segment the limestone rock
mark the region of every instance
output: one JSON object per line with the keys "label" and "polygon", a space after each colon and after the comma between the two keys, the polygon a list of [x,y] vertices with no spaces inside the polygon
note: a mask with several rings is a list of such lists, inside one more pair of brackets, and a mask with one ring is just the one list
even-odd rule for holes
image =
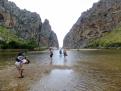
{"label": "limestone rock", "polygon": [[[58,46],[58,40],[55,41],[55,39],[57,39],[56,35],[51,29],[50,25],[47,23],[50,22],[46,20],[43,24],[39,15],[35,12],[31,12],[24,9],[25,10],[22,10],[18,7],[15,5],[16,4],[7,0],[0,0],[0,25],[9,28],[16,33],[16,35],[20,37],[20,38],[27,39],[33,39],[37,42],[39,46],[44,46],[49,47],[50,45],[48,44],[52,44],[51,46],[59,47]],[[51,40],[49,40],[49,39],[52,34],[53,36]]]}
{"label": "limestone rock", "polygon": [[42,44],[39,45],[43,46],[41,45],[45,46],[48,42],[48,46],[51,47],[59,47],[57,37],[56,35],[52,30],[48,20],[46,18],[44,22],[42,25],[41,31],[39,37],[40,35],[40,41],[42,41]]}
{"label": "limestone rock", "polygon": [[64,45],[62,46],[69,48],[83,48],[87,46],[90,41],[104,36],[106,32],[112,32],[121,22],[121,0],[100,0],[99,2],[94,4],[93,7],[86,11],[87,12],[82,13],[82,14],[77,21],[73,26],[70,31],[65,37],[64,40]]}

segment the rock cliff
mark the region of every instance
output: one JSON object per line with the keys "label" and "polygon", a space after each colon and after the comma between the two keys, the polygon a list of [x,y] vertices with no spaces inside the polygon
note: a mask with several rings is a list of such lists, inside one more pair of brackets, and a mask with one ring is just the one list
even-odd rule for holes
{"label": "rock cliff", "polygon": [[82,14],[77,21],[73,26],[70,31],[65,37],[64,40],[64,45],[62,46],[69,48],[81,48],[88,47],[90,43],[97,39],[99,39],[108,35],[105,35],[115,30],[116,28],[116,27],[120,26],[121,20],[121,0],[101,0],[97,3],[94,3],[93,7],[86,11],[87,12],[82,13]]}
{"label": "rock cliff", "polygon": [[0,25],[10,29],[11,31],[15,32],[15,34],[21,38],[26,39],[24,40],[34,39],[40,47],[48,47],[52,46],[54,47],[58,47],[58,41],[56,35],[51,29],[51,27],[48,20],[45,20],[45,21],[43,24],[40,17],[37,13],[28,11],[24,9],[25,10],[22,10],[15,5],[16,4],[7,0],[0,0]]}
{"label": "rock cliff", "polygon": [[[56,34],[52,31],[52,30],[48,20],[46,18],[44,22],[42,25],[41,30],[39,36],[40,36],[39,40],[40,39],[39,41],[43,42],[39,45],[43,46],[47,45],[51,47],[53,47],[51,46],[55,47],[59,47],[57,40],[58,41]],[[47,43],[49,44],[46,44]],[[54,45],[55,46],[53,46],[53,45]]]}

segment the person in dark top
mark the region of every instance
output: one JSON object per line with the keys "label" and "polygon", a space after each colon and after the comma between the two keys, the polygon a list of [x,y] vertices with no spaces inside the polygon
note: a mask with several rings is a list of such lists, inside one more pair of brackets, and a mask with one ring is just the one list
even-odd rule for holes
{"label": "person in dark top", "polygon": [[50,64],[52,64],[52,60],[53,54],[52,48],[49,48],[50,55],[51,61],[50,59]]}
{"label": "person in dark top", "polygon": [[60,56],[62,53],[62,49],[59,50]]}
{"label": "person in dark top", "polygon": [[53,56],[53,52],[51,48],[50,49],[50,58],[54,57]]}
{"label": "person in dark top", "polygon": [[66,49],[65,48],[63,53],[65,58],[67,55],[68,57]]}

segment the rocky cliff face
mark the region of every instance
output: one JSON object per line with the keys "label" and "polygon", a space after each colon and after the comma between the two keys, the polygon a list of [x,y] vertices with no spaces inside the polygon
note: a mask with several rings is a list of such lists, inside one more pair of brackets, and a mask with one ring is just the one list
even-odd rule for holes
{"label": "rocky cliff face", "polygon": [[[39,44],[42,46],[49,45],[47,46],[53,47],[51,46],[55,47],[59,47],[57,40],[58,41],[56,34],[52,31],[52,30],[48,20],[46,19],[42,25],[41,30],[39,36],[40,41],[39,39],[39,41],[43,42]],[[47,43],[48,43],[49,44],[47,44]]]}
{"label": "rocky cliff face", "polygon": [[89,45],[90,42],[96,39],[100,38],[107,35],[104,34],[112,32],[116,27],[120,25],[121,21],[121,0],[100,0],[99,2],[94,4],[93,7],[86,11],[87,12],[82,13],[82,14],[75,24],[73,26],[69,33],[65,36],[64,41],[64,45],[62,46],[69,48],[83,48]]}
{"label": "rocky cliff face", "polygon": [[[37,42],[39,46],[44,47],[42,46],[46,47],[44,46],[48,47],[51,46],[58,47],[58,41],[55,33],[51,30],[51,26],[49,25],[49,21],[48,23],[46,19],[44,23],[41,22],[41,18],[40,17],[37,13],[33,12],[30,12],[26,10],[22,10],[16,6],[13,2],[9,2],[8,0],[0,0],[0,25],[4,26],[11,29],[12,32],[13,30],[16,34],[18,36],[24,39],[33,39]],[[50,41],[50,37],[52,38]],[[50,36],[55,35],[52,37]]]}

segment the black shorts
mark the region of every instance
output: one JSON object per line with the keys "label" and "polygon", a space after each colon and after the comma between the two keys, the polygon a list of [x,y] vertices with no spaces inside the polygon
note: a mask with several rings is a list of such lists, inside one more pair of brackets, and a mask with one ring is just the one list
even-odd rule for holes
{"label": "black shorts", "polygon": [[54,54],[50,54],[50,57],[54,56],[52,55]]}
{"label": "black shorts", "polygon": [[64,56],[67,56],[67,53],[64,53]]}

